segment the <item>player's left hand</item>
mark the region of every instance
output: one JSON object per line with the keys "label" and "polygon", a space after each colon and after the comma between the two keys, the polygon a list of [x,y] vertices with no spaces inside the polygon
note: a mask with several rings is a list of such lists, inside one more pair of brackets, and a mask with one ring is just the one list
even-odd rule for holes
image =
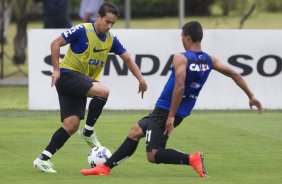
{"label": "player's left hand", "polygon": [[166,128],[164,134],[165,136],[167,134],[169,137],[171,135],[174,129],[174,119],[176,118],[172,117],[168,117],[166,123]]}
{"label": "player's left hand", "polygon": [[143,100],[144,94],[144,93],[147,89],[147,84],[145,80],[141,80],[139,83],[139,89],[138,93],[142,92],[141,93],[141,96]]}
{"label": "player's left hand", "polygon": [[250,98],[249,103],[250,109],[253,110],[253,106],[256,106],[260,114],[263,112],[263,108],[259,100],[257,99],[253,96],[254,97]]}

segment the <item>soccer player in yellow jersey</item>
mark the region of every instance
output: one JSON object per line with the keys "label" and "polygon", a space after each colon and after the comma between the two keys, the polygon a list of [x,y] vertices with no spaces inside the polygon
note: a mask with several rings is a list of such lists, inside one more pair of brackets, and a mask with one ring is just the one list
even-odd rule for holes
{"label": "soccer player in yellow jersey", "polygon": [[[80,120],[84,118],[87,97],[92,98],[89,104],[86,123],[83,129],[78,131],[79,136],[83,138],[90,147],[101,146],[93,129],[94,125],[99,117],[106,102],[109,95],[109,89],[98,81],[110,51],[121,57],[129,69],[139,82],[139,89],[142,99],[144,93],[147,89],[147,85],[139,69],[126,50],[119,41],[116,36],[113,36],[109,31],[113,26],[117,19],[119,13],[117,8],[112,4],[108,3],[104,3],[100,8],[97,15],[96,21],[92,23],[79,24],[64,32],[52,42],[51,47],[52,64],[54,69],[51,86],[55,85],[57,90],[60,104],[62,126],[54,132],[49,143],[43,152],[33,162],[34,167],[44,172],[53,173],[57,172],[53,169],[53,165],[50,161],[50,159],[78,129],[80,124]],[[67,53],[59,64],[60,47],[67,45],[70,44]]]}

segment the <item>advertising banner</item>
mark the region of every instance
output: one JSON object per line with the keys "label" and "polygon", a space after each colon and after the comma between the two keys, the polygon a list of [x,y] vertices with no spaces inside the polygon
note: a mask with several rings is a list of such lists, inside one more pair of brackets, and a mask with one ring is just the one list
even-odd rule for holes
{"label": "advertising banner", "polygon": [[[110,96],[104,109],[152,109],[163,88],[163,87],[171,72],[171,67],[173,55],[184,51],[181,39],[181,30],[117,29],[111,31],[120,41],[131,55],[143,74],[148,84],[148,88],[143,100],[138,92],[138,82],[126,67],[122,60],[116,55],[110,54],[104,68],[100,81],[102,83],[110,89]],[[242,75],[258,99],[260,99],[265,108],[274,109],[282,109],[282,48],[281,44],[282,36],[282,31],[278,30],[204,30],[204,38],[202,42],[202,50],[219,59],[231,67]],[[46,30],[40,29],[33,29],[28,31],[29,80],[29,109],[37,110],[59,109],[58,97],[55,87],[51,88],[51,77],[52,71],[50,46],[51,42],[65,30],[57,29],[50,29]],[[209,78],[200,94],[195,109],[248,109],[248,99],[244,92],[229,78],[215,71],[212,71]],[[61,48],[61,59],[67,51],[68,45]]]}

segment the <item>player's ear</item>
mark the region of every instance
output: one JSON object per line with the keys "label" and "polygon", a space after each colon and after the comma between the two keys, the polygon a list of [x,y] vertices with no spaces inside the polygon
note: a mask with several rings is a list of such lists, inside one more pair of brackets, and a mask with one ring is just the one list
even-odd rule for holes
{"label": "player's ear", "polygon": [[187,42],[190,43],[192,42],[192,38],[188,35],[186,35]]}
{"label": "player's ear", "polygon": [[183,39],[183,44],[187,45],[188,44],[192,41],[190,36],[188,35],[183,35],[182,41]]}

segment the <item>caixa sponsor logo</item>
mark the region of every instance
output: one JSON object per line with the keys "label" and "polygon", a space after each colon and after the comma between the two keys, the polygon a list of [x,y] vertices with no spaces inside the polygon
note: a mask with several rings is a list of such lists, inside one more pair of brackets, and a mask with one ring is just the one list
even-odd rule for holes
{"label": "caixa sponsor logo", "polygon": [[[262,76],[267,77],[273,77],[281,74],[282,68],[282,57],[275,55],[267,55],[263,56],[258,60],[256,64],[256,68],[253,68],[247,63],[251,61],[254,62],[253,56],[240,54],[241,55],[233,55],[228,58],[228,63],[234,67],[240,68],[243,71],[239,73],[243,76],[250,75],[256,69],[258,73]],[[160,71],[160,76],[166,76],[171,70],[173,55],[170,55],[167,61],[161,61],[157,56],[149,54],[135,54],[135,61],[144,76],[153,75]],[[103,75],[108,76],[112,67],[116,71],[117,75],[124,76],[128,75],[128,69],[124,63],[118,63],[118,56],[110,54],[105,64],[104,63],[104,68]],[[266,67],[271,60],[271,65],[275,60],[275,66],[272,72],[266,71]],[[152,67],[146,71],[142,71],[142,65],[146,65],[145,61],[146,62],[152,62]],[[44,58],[44,62],[48,65],[52,66],[51,58],[50,54]],[[45,70],[41,72],[46,75],[52,75],[52,71],[47,71]],[[161,62],[165,62],[165,65],[161,67],[160,64]],[[63,58],[64,55],[60,55],[60,58]]]}
{"label": "caixa sponsor logo", "polygon": [[100,66],[98,67],[103,67],[104,65],[104,61],[94,59],[90,59],[88,62],[89,65],[97,67]]}

